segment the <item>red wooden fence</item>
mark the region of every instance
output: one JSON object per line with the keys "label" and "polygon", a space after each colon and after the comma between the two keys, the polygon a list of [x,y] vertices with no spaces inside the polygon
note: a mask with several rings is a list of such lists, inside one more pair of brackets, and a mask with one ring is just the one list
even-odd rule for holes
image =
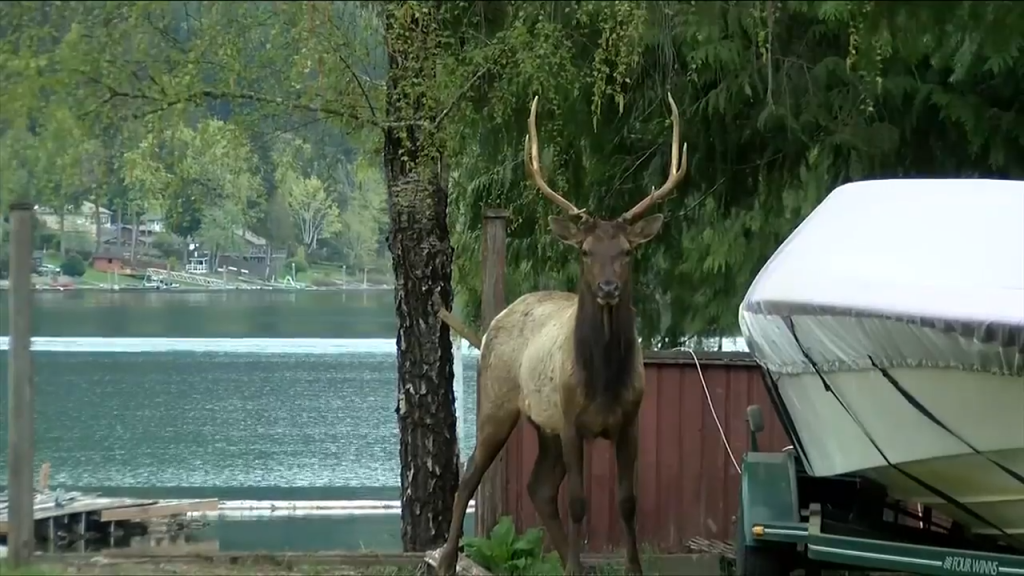
{"label": "red wooden fence", "polygon": [[[751,403],[762,405],[766,428],[759,440],[763,449],[780,449],[790,443],[773,411],[758,366],[744,353],[698,353],[696,362],[689,352],[648,352],[645,356],[646,391],[640,415],[641,426],[637,492],[638,502],[638,540],[662,552],[684,552],[688,541],[697,536],[712,540],[731,541],[738,500],[738,476],[707,401],[701,374],[735,459],[739,462],[748,444],[746,409]],[[622,547],[622,530],[617,508],[614,454],[610,442],[596,439],[586,450],[585,486],[589,503],[585,532],[588,552],[599,552]],[[493,495],[482,486],[477,495],[478,511],[482,499],[488,508],[513,517],[519,530],[540,524],[526,490],[537,449],[535,433],[529,425],[521,422],[493,467],[502,467],[497,473],[506,478],[505,490]],[[564,482],[560,507],[564,523],[567,507]]]}

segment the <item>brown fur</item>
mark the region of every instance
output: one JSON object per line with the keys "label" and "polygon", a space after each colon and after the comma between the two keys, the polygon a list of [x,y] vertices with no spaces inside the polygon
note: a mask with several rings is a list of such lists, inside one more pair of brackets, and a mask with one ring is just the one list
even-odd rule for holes
{"label": "brown fur", "polygon": [[[642,574],[636,538],[635,468],[638,450],[638,414],[644,391],[644,371],[631,298],[630,260],[633,249],[654,237],[663,223],[663,216],[655,215],[633,223],[646,209],[666,196],[685,174],[685,146],[680,169],[678,110],[669,97],[673,113],[674,136],[669,178],[663,186],[617,220],[605,221],[590,218],[552,190],[541,178],[535,122],[537,99],[532,106],[525,152],[527,171],[543,194],[581,221],[577,224],[565,218],[551,217],[548,222],[554,237],[579,249],[582,260],[577,293],[546,291],[524,294],[493,319],[482,340],[478,376],[479,411],[477,415],[477,441],[456,494],[448,539],[439,556],[438,572],[443,576],[453,573],[468,501],[523,415],[532,423],[538,434],[538,454],[528,484],[529,495],[567,574],[581,574],[580,547],[582,524],[586,514],[583,474],[584,442],[599,436],[615,443],[619,508],[626,535],[626,574]],[[560,484],[568,478],[570,527],[567,535],[560,520],[557,501]]]}

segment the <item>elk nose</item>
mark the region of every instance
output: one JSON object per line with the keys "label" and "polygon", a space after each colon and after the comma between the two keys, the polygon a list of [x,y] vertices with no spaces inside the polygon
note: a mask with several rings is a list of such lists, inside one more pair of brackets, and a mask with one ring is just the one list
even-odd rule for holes
{"label": "elk nose", "polygon": [[601,296],[607,298],[615,298],[619,296],[620,292],[620,284],[614,280],[603,280],[598,283],[598,288]]}

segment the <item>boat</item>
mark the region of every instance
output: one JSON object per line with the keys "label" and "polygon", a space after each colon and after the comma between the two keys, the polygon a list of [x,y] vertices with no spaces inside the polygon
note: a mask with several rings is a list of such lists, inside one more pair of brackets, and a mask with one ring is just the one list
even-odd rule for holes
{"label": "boat", "polygon": [[832,191],[789,236],[758,273],[740,306],[739,323],[747,346],[762,367],[774,407],[806,472],[812,477],[863,476],[883,485],[891,498],[935,511],[965,527],[968,533],[1023,541],[1024,529],[1024,182],[981,179],[888,179],[845,184]]}

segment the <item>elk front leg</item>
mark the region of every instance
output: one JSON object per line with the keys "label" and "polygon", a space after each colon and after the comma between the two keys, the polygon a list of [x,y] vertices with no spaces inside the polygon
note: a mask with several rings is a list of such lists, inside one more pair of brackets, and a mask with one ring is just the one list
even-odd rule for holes
{"label": "elk front leg", "polygon": [[568,560],[564,567],[564,575],[582,576],[584,573],[581,558],[581,550],[582,524],[586,515],[587,504],[584,491],[583,468],[583,441],[575,424],[568,424],[561,434],[562,451],[567,471],[570,521],[568,539]]}
{"label": "elk front leg", "polygon": [[477,444],[467,463],[466,469],[459,483],[453,506],[453,513],[447,540],[441,551],[436,572],[441,576],[453,576],[456,571],[458,556],[459,541],[462,535],[463,524],[469,501],[478,488],[483,476],[502,449],[518,422],[520,410],[513,405],[514,409],[499,410],[489,407],[481,406],[481,415],[478,419],[478,430]]}
{"label": "elk front leg", "polygon": [[615,440],[617,475],[618,506],[626,537],[626,566],[625,575],[642,576],[642,569],[639,558],[636,533],[636,510],[635,479],[636,463],[638,455],[638,432],[636,420],[621,429]]}

